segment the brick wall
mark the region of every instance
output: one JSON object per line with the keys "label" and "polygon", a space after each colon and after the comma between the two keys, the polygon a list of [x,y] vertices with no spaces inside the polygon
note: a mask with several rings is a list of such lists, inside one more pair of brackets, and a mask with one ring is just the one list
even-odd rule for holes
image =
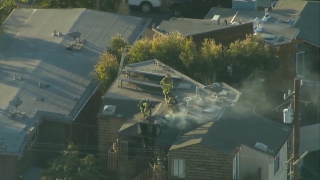
{"label": "brick wall", "polygon": [[231,156],[227,155],[217,152],[202,145],[198,144],[197,145],[193,145],[182,148],[175,150],[170,151],[168,156],[169,164],[169,180],[174,180],[177,178],[172,177],[172,159],[176,158],[181,159],[185,159],[186,172],[186,176],[185,180],[232,180],[231,167]]}
{"label": "brick wall", "polygon": [[99,118],[98,121],[98,144],[101,164],[106,167],[107,163],[107,154],[108,150],[112,147],[112,145],[118,137],[118,131],[123,122],[123,120],[118,118]]}
{"label": "brick wall", "polygon": [[252,34],[253,32],[253,24],[251,23],[246,23],[246,24],[234,26],[226,26],[226,28],[221,29],[199,34],[193,35],[192,37],[195,43],[199,46],[200,46],[203,41],[207,38],[210,39],[214,39],[216,43],[219,43],[223,45],[224,46],[229,46],[229,44],[237,40],[242,40],[246,38],[246,35]]}

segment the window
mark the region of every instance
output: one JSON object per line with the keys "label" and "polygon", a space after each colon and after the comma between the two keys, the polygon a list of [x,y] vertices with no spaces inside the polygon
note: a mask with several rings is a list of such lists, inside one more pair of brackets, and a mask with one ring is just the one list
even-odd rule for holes
{"label": "window", "polygon": [[185,160],[183,159],[172,159],[172,176],[180,178],[185,178]]}
{"label": "window", "polygon": [[65,124],[65,132],[67,142],[71,137],[72,135],[72,124]]}
{"label": "window", "polygon": [[274,173],[275,175],[278,171],[280,166],[280,157],[279,159],[280,155],[280,154],[275,157],[274,166]]}
{"label": "window", "polygon": [[36,140],[37,140],[38,136],[38,129],[36,129],[33,133],[32,135],[31,133],[31,135],[27,142],[28,149],[30,149]]}
{"label": "window", "polygon": [[305,51],[299,51],[301,52],[297,52],[296,55],[296,74],[299,75],[303,75],[304,67]]}
{"label": "window", "polygon": [[236,154],[235,155],[233,159],[233,180],[238,180],[239,178],[239,152]]}

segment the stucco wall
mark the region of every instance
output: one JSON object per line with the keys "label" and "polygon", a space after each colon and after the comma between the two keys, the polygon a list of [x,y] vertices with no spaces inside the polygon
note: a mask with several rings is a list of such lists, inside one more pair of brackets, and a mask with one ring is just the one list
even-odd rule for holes
{"label": "stucco wall", "polygon": [[287,180],[287,172],[286,168],[285,163],[287,159],[287,141],[283,146],[279,152],[280,156],[280,165],[279,169],[275,175],[274,172],[274,163],[275,159],[272,157],[252,148],[250,148],[244,145],[241,145],[240,156],[240,161],[239,165],[240,173],[240,180],[243,180],[244,177],[247,173],[254,174],[257,172],[258,168],[262,168],[261,171],[261,180]]}
{"label": "stucco wall", "polygon": [[286,142],[283,146],[279,152],[280,161],[280,165],[279,169],[275,175],[274,172],[274,161],[272,161],[269,165],[269,180],[287,180],[287,167],[285,163],[287,160],[287,140]]}
{"label": "stucco wall", "polygon": [[261,168],[261,180],[269,180],[269,166],[270,162],[273,162],[272,158],[254,149],[248,147],[244,145],[241,145],[240,155],[239,166],[240,176],[240,180],[243,180],[244,177],[247,173],[254,174],[258,171],[258,168]]}

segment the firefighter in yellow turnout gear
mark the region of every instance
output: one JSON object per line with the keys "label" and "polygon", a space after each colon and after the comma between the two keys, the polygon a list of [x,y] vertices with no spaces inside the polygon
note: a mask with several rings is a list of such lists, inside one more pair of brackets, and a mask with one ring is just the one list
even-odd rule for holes
{"label": "firefighter in yellow turnout gear", "polygon": [[148,99],[144,99],[140,101],[138,105],[138,107],[139,107],[142,114],[143,119],[144,118],[148,116],[151,116],[151,109],[154,108],[154,107]]}
{"label": "firefighter in yellow turnout gear", "polygon": [[171,77],[168,73],[166,76],[166,77],[163,78],[160,82],[161,86],[162,84],[163,93],[165,97],[165,100],[168,100],[169,98],[169,93],[172,91],[173,87],[173,82]]}

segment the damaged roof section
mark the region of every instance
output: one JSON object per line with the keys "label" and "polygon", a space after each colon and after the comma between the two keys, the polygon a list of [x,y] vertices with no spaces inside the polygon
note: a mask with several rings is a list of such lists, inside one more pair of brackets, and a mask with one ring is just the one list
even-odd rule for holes
{"label": "damaged roof section", "polygon": [[[104,101],[99,116],[102,117],[124,117],[125,121],[119,130],[120,133],[133,134],[139,134],[139,128],[138,123],[144,120],[137,105],[141,99],[149,99],[155,106],[152,113],[152,121],[154,121],[162,127],[162,131],[156,139],[155,146],[162,147],[169,147],[173,144],[172,140],[180,134],[194,129],[208,122],[215,120],[219,115],[223,107],[234,106],[242,93],[224,83],[215,83],[209,86],[206,86],[190,78],[157,60],[151,60],[143,62],[127,65],[120,75],[106,93],[104,97]],[[172,92],[176,97],[178,102],[188,102],[187,106],[181,106],[179,113],[172,114],[166,105],[160,82],[167,74],[170,74],[173,80],[174,88]],[[116,111],[112,114],[106,114],[102,108],[106,106],[116,106]]]}

